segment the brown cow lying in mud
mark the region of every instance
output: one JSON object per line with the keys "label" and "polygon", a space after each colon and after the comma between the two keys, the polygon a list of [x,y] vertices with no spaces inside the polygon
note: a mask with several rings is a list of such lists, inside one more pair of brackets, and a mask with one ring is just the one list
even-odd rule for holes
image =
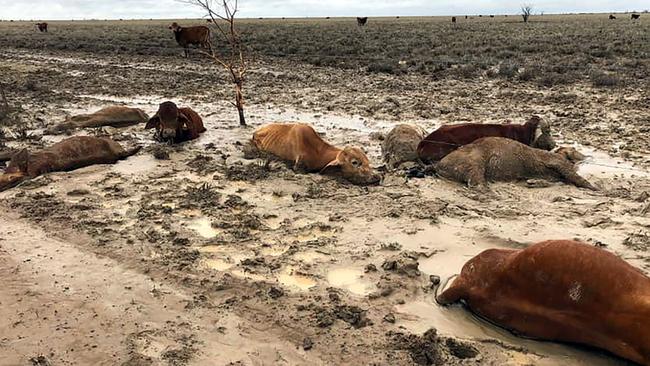
{"label": "brown cow lying in mud", "polygon": [[188,107],[178,108],[172,101],[166,101],[160,105],[157,112],[146,124],[145,129],[157,128],[156,136],[163,141],[170,141],[174,143],[178,143],[191,140],[198,138],[200,134],[206,131],[201,117],[195,111]]}
{"label": "brown cow lying in mud", "polygon": [[79,128],[89,128],[109,126],[112,127],[125,127],[135,125],[141,123],[145,123],[150,117],[140,109],[121,106],[109,106],[90,114],[84,114],[72,116],[62,123],[49,128],[46,132],[50,134],[56,134]]}
{"label": "brown cow lying in mud", "polygon": [[50,172],[63,171],[69,171],[96,164],[111,164],[128,157],[138,152],[140,147],[128,150],[123,149],[117,142],[110,139],[85,136],[77,136],[66,139],[40,151],[31,153],[25,148],[13,156],[4,174],[0,176],[0,192],[13,187],[21,182]]}
{"label": "brown cow lying in mud", "polygon": [[426,133],[422,128],[414,125],[404,124],[400,124],[392,129],[386,136],[382,144],[382,156],[389,169],[394,169],[398,168],[400,164],[418,160],[417,148],[419,143],[424,137]]}
{"label": "brown cow lying in mud", "polygon": [[462,300],[470,310],[482,317],[521,335],[538,339],[582,344],[605,349],[621,357],[646,365],[650,364],[650,279],[639,270],[613,254],[590,245],[574,241],[544,241],[522,250],[494,249],[487,250],[474,257],[463,266],[460,276],[436,300],[445,306]]}
{"label": "brown cow lying in mud", "polygon": [[365,154],[361,149],[354,147],[337,148],[324,141],[312,127],[306,124],[298,123],[274,123],[262,127],[255,132],[251,143],[260,151],[272,154],[284,160],[294,162],[294,169],[304,169],[310,172],[318,171],[323,174],[331,174],[338,175],[355,184],[374,184],[380,182],[380,176],[373,171]]}
{"label": "brown cow lying in mud", "polygon": [[564,153],[555,153],[533,148],[511,139],[496,137],[487,137],[460,148],[452,152],[435,165],[434,170],[439,176],[482,188],[487,188],[487,181],[508,181],[532,178],[540,178],[550,180],[562,180],[579,187],[597,190],[594,186],[576,173],[576,169],[573,163],[569,161]]}
{"label": "brown cow lying in mud", "polygon": [[537,116],[533,116],[525,124],[485,124],[469,123],[446,125],[439,128],[423,139],[419,144],[417,149],[419,158],[425,162],[432,162],[439,161],[448,154],[460,147],[484,137],[502,137],[512,139],[533,147],[546,150],[551,150],[555,147],[555,143],[551,136],[549,124]]}

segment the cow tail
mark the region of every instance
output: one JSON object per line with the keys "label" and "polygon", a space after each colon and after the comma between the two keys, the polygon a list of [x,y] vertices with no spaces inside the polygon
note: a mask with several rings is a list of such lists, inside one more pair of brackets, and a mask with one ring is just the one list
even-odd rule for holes
{"label": "cow tail", "polygon": [[441,287],[443,291],[447,286],[452,279],[460,275],[458,274],[454,274],[446,279],[446,281],[442,285],[442,287],[440,282],[436,285],[435,284],[434,293],[434,298],[437,304],[442,306],[447,305],[442,303],[441,303],[438,298],[438,292]]}

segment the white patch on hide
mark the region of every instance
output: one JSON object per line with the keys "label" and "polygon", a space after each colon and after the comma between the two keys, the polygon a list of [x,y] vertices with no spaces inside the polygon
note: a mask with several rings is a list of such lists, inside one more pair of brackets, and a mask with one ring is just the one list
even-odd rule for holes
{"label": "white patch on hide", "polygon": [[569,298],[575,302],[579,301],[582,295],[582,285],[579,283],[575,282],[568,292]]}

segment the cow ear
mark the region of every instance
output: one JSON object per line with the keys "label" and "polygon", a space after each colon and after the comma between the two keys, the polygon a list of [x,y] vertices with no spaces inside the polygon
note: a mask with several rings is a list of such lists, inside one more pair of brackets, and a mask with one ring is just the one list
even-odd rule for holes
{"label": "cow ear", "polygon": [[341,151],[334,160],[333,160],[324,167],[320,172],[322,174],[330,174],[335,173],[339,171],[343,163],[341,159],[341,155],[344,153]]}
{"label": "cow ear", "polygon": [[158,115],[157,114],[150,118],[146,124],[145,129],[150,129],[158,127],[158,126],[160,123],[160,119]]}
{"label": "cow ear", "polygon": [[19,171],[27,173],[29,162],[29,154],[27,149],[22,149],[12,157],[11,162],[10,160],[11,165],[16,167]]}

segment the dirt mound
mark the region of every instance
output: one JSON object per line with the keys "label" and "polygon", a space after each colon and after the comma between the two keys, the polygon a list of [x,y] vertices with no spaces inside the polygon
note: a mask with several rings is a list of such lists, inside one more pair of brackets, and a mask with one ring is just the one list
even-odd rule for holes
{"label": "dirt mound", "polygon": [[444,338],[437,335],[436,329],[431,328],[421,336],[406,333],[390,331],[387,335],[388,339],[388,346],[394,349],[407,351],[415,364],[420,365],[443,365],[458,364],[460,360],[476,358],[479,354],[478,350],[470,344],[453,338]]}

